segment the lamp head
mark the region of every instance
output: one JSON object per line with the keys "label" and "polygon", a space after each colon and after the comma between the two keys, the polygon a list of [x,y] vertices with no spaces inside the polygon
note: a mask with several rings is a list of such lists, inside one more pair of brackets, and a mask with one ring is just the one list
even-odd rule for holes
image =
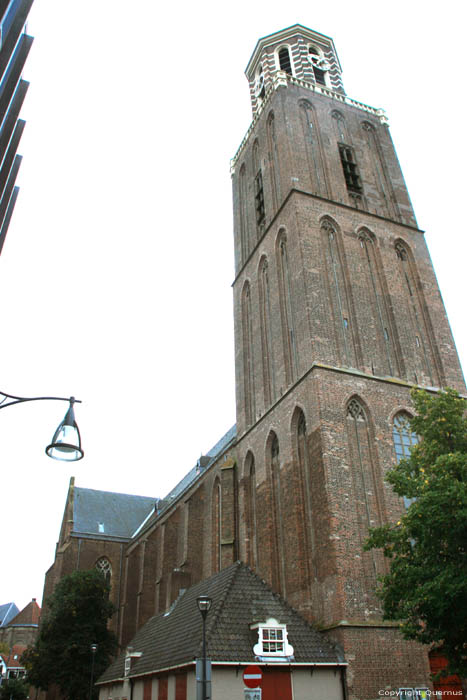
{"label": "lamp head", "polygon": [[212,604],[212,599],[208,596],[202,595],[197,597],[197,605],[201,615],[205,618],[209,612]]}
{"label": "lamp head", "polygon": [[46,454],[51,458],[63,461],[77,461],[83,458],[84,453],[81,447],[81,439],[79,430],[75,420],[73,405],[75,400],[72,396],[67,413],[55,432],[51,443],[46,449]]}

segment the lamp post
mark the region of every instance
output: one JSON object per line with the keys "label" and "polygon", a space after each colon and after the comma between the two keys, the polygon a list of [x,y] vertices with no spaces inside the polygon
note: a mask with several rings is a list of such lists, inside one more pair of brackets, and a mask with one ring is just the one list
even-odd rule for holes
{"label": "lamp post", "polygon": [[81,447],[81,438],[79,430],[75,420],[73,405],[81,402],[73,397],[67,398],[45,396],[47,397],[37,397],[27,398],[10,395],[4,392],[0,391],[0,409],[20,403],[35,401],[52,400],[56,400],[69,402],[69,407],[63,420],[59,425],[53,436],[51,444],[46,447],[46,454],[51,458],[64,461],[77,461],[83,458],[84,453]]}
{"label": "lamp post", "polygon": [[90,644],[90,649],[92,657],[91,670],[90,681],[89,700],[92,700],[93,682],[94,669],[95,655],[97,651],[99,645],[95,644]]}
{"label": "lamp post", "polygon": [[203,655],[202,664],[203,671],[202,676],[202,700],[207,700],[207,670],[206,647],[206,619],[212,604],[212,600],[209,596],[204,595],[197,597],[197,605],[202,617],[202,643],[203,647],[202,652]]}

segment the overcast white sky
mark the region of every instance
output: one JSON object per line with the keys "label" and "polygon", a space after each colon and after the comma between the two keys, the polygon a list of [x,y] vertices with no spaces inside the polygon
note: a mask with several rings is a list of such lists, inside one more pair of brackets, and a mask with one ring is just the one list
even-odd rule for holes
{"label": "overcast white sky", "polygon": [[467,356],[464,205],[466,151],[464,129],[465,34],[460,2],[447,0],[440,11],[424,2],[265,2],[183,2],[161,4],[148,0],[35,0],[28,29],[36,38],[23,76],[32,82],[22,116],[28,121],[19,150],[24,157],[18,181],[21,190],[0,261],[1,390],[24,396],[73,394],[84,402],[76,411],[86,458],[73,465],[50,460],[43,452],[66,409],[66,404],[40,402],[13,407],[0,412],[0,530],[2,537],[0,603],[13,601],[22,609],[33,596],[41,601],[44,572],[52,564],[70,476],[75,475],[77,486],[162,497],[235,422],[232,301],[230,284],[233,278],[231,190],[229,163],[251,121],[248,87],[243,72],[258,38],[298,22],[334,38],[348,96],[387,111],[393,137],[420,227],[424,229],[464,367]]}

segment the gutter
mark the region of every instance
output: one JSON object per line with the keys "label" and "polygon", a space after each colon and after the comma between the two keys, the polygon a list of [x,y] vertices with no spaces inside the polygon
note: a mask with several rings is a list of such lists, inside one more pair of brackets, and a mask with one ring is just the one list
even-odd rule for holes
{"label": "gutter", "polygon": [[[255,663],[268,667],[286,667],[305,668],[309,667],[340,668],[344,673],[349,664],[346,662],[259,662],[255,661]],[[143,673],[125,677],[119,677],[102,681],[97,681],[94,685],[102,685],[111,684],[117,682],[123,682],[129,679],[131,683],[137,679],[164,673],[168,671],[195,666],[195,661],[175,665],[151,670]],[[211,666],[231,666],[238,667],[251,665],[253,661],[211,661]],[[344,695],[344,700],[347,700],[347,695]]]}

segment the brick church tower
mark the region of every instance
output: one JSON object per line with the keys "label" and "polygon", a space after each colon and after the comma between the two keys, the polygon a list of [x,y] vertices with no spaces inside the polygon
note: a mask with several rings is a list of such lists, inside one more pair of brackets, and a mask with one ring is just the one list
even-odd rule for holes
{"label": "brick church tower", "polygon": [[75,488],[71,482],[55,559],[45,578],[47,596],[60,578],[76,569],[96,566],[112,581],[112,597],[118,608],[113,624],[123,649],[152,616],[167,613],[182,591],[239,561],[245,562],[295,608],[338,645],[340,659],[348,664],[345,700],[375,700],[381,691],[430,687],[430,671],[427,649],[401,638],[396,624],[383,621],[374,586],[387,565],[380,553],[362,551],[369,528],[399,519],[405,505],[384,480],[385,472],[418,440],[407,424],[412,410],[410,392],[413,385],[435,390],[447,386],[466,391],[455,348],[422,231],[418,229],[383,112],[349,98],[345,93],[333,40],[297,24],[260,40],[247,67],[254,119],[232,163],[235,256],[234,303],[236,356],[237,422],[162,500]]}
{"label": "brick church tower", "polygon": [[429,675],[426,651],[401,639],[395,625],[382,622],[380,606],[374,593],[377,577],[387,570],[381,555],[361,550],[369,528],[397,519],[405,506],[384,480],[385,472],[416,438],[408,428],[411,387],[437,388],[449,386],[465,392],[461,369],[422,231],[419,231],[383,112],[347,97],[341,80],[341,67],[331,38],[297,25],[260,39],[246,69],[253,109],[253,122],[233,160],[235,261],[234,300],[236,357],[237,421],[236,455],[240,481],[239,554],[294,606],[338,642],[350,664],[348,679],[351,697],[374,697],[387,686],[426,685]]}

